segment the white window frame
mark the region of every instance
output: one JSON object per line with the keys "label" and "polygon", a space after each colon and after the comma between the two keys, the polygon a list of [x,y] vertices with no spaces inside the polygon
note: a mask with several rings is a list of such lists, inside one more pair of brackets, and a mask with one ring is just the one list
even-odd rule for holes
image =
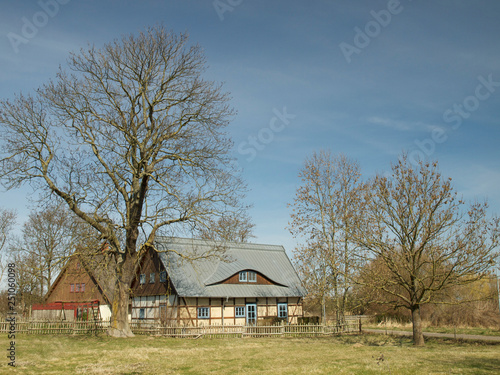
{"label": "white window frame", "polygon": [[[235,306],[235,317],[238,318],[245,318],[246,316],[246,307],[244,306]],[[241,311],[238,311],[239,310]]]}
{"label": "white window frame", "polygon": [[246,271],[243,271],[239,272],[239,282],[247,282],[247,273]]}
{"label": "white window frame", "polygon": [[[287,303],[278,303],[277,306],[277,313],[278,318],[288,318],[288,307]],[[282,313],[283,312],[282,309],[284,306],[284,317]]]}
{"label": "white window frame", "polygon": [[251,282],[256,283],[257,281],[257,273],[254,271],[248,271],[248,275],[247,276],[248,282]]}
{"label": "white window frame", "polygon": [[197,315],[198,319],[209,319],[210,317],[210,308],[208,307],[198,307],[197,310]]}

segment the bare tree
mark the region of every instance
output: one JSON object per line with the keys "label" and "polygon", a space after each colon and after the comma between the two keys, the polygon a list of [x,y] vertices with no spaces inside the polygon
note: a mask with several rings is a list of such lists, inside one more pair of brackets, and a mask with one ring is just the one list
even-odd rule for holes
{"label": "bare tree", "polygon": [[420,307],[425,304],[434,302],[443,303],[443,291],[454,286],[473,282],[487,276],[498,255],[499,219],[488,219],[486,204],[473,203],[464,211],[465,204],[453,191],[450,178],[443,178],[439,172],[437,162],[429,163],[421,162],[415,167],[410,164],[404,154],[393,167],[391,177],[376,176],[372,184],[365,219],[365,225],[361,227],[358,236],[359,243],[371,253],[373,259],[381,264],[386,272],[380,272],[381,267],[365,267],[361,279],[392,297],[389,301],[393,306],[407,308],[411,313],[413,325],[413,341],[416,346],[424,345],[421,322]]}
{"label": "bare tree", "polygon": [[304,238],[306,245],[295,250],[294,257],[298,269],[303,276],[307,290],[315,290],[321,305],[323,321],[325,321],[327,296],[333,295],[336,305],[337,321],[343,321],[349,292],[352,285],[352,277],[360,258],[356,255],[359,249],[352,239],[353,231],[356,227],[360,213],[364,186],[360,179],[361,175],[359,165],[342,154],[336,156],[327,151],[321,151],[305,161],[305,165],[299,175],[302,179],[302,185],[298,188],[294,202],[289,229],[293,235]]}
{"label": "bare tree", "polygon": [[251,238],[255,237],[253,234],[253,228],[256,226],[251,221],[250,217],[245,213],[238,214],[233,214],[226,216],[219,217],[218,219],[209,219],[204,225],[204,226],[198,229],[198,236],[203,239],[220,241],[225,242],[248,242]]}
{"label": "bare tree", "polygon": [[0,279],[1,281],[4,271],[4,264],[3,260],[4,256],[4,249],[7,243],[11,233],[11,231],[16,221],[16,215],[14,211],[0,208]]}
{"label": "bare tree", "polygon": [[148,247],[153,247],[156,233],[165,227],[202,222],[207,218],[226,213],[239,205],[244,186],[233,170],[229,154],[232,144],[224,130],[234,112],[228,105],[229,98],[220,85],[200,78],[206,66],[200,46],[188,46],[188,36],[169,33],[162,27],[154,27],[136,36],[125,36],[99,49],[92,46],[78,54],[71,54],[68,62],[69,72],[61,70],[56,79],[39,89],[34,96],[17,96],[14,101],[2,101],[0,105],[0,122],[2,126],[3,155],[1,161],[1,182],[8,188],[14,188],[28,181],[63,200],[76,215],[94,228],[109,245],[109,250],[115,258],[115,282],[112,306],[112,322],[109,334],[115,336],[132,336],[128,320],[129,290],[137,261]]}
{"label": "bare tree", "polygon": [[26,273],[30,272],[33,278],[38,280],[39,285],[38,292],[40,299],[48,291],[52,283],[66,261],[68,256],[74,252],[80,238],[77,237],[76,230],[77,222],[75,221],[74,214],[67,209],[66,205],[61,203],[42,208],[38,211],[32,212],[23,226],[21,237],[12,243],[10,250],[11,253],[17,253],[18,262],[26,261],[24,268]]}

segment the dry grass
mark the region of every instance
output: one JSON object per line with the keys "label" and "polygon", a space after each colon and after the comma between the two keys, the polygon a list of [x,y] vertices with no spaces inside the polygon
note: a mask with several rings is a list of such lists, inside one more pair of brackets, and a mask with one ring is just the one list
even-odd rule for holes
{"label": "dry grass", "polygon": [[[488,328],[482,327],[456,326],[439,326],[437,327],[432,325],[426,321],[422,321],[423,332],[447,333],[451,333],[475,335],[496,336],[500,336],[500,327],[492,327]],[[377,324],[364,324],[363,328],[386,329],[391,330],[412,331],[412,322],[406,323],[398,322],[394,320],[389,320],[386,322],[384,321]]]}
{"label": "dry grass", "polygon": [[[14,369],[7,366],[7,357],[0,364],[0,373],[39,374],[241,374],[249,373],[296,374],[423,374],[497,374],[500,370],[500,345],[459,344],[448,341],[428,340],[426,348],[414,348],[408,338],[398,338],[376,335],[313,338],[211,339],[190,340],[161,338],[145,336],[128,339],[115,339],[104,337],[33,336],[21,335],[16,339],[16,360],[18,367]],[[7,348],[7,338],[1,338],[0,347]]]}

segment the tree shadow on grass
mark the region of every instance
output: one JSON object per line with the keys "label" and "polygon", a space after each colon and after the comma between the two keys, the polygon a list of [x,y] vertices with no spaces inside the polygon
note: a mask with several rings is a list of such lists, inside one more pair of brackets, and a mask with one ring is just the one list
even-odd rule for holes
{"label": "tree shadow on grass", "polygon": [[342,336],[336,337],[337,342],[341,344],[350,345],[358,345],[378,347],[385,346],[413,346],[412,339],[408,337],[398,336],[383,335],[363,334],[359,334],[355,335]]}
{"label": "tree shadow on grass", "polygon": [[496,374],[500,373],[500,358],[493,358],[483,359],[475,357],[466,357],[460,360],[455,362],[456,367],[463,369],[470,369],[475,371],[473,372],[487,372],[496,373]]}

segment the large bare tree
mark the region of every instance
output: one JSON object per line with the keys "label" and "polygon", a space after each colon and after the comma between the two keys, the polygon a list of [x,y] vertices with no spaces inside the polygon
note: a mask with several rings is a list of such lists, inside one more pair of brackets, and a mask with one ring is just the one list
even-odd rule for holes
{"label": "large bare tree", "polygon": [[224,131],[234,113],[228,103],[229,98],[220,85],[201,78],[207,64],[201,49],[198,45],[189,46],[187,35],[170,33],[160,26],[135,35],[126,36],[100,48],[92,46],[68,57],[68,70],[61,70],[55,79],[30,96],[18,95],[13,101],[5,100],[0,103],[0,115],[2,147],[1,182],[10,189],[27,182],[64,201],[75,214],[99,232],[115,259],[115,283],[112,307],[112,322],[109,334],[115,336],[132,336],[128,321],[129,289],[137,262],[147,247],[154,246],[155,235],[164,228],[181,224],[204,225],[204,219],[238,208],[244,186],[231,167],[229,151],[233,145]]}
{"label": "large bare tree", "polygon": [[429,303],[444,303],[443,296],[446,289],[476,281],[488,275],[498,256],[499,222],[498,218],[488,218],[486,204],[474,203],[468,206],[461,200],[453,190],[450,178],[445,178],[439,173],[437,161],[433,163],[421,162],[414,167],[404,154],[392,168],[392,173],[389,177],[379,176],[374,179],[370,191],[365,217],[365,225],[361,226],[358,235],[359,243],[369,251],[374,262],[379,263],[379,267],[365,267],[360,279],[392,297],[388,301],[395,307],[408,308],[412,315],[414,344],[418,346],[424,345],[421,322],[420,306]]}
{"label": "large bare tree", "polygon": [[325,319],[326,299],[332,295],[336,304],[337,321],[343,321],[349,291],[352,285],[352,277],[361,258],[357,253],[359,249],[352,239],[354,229],[356,228],[360,213],[364,186],[360,179],[361,175],[358,163],[341,154],[335,155],[328,151],[319,151],[307,159],[299,175],[303,181],[296,192],[289,230],[295,236],[304,240],[305,244],[294,251],[294,260],[308,290],[315,294],[321,305],[323,322]]}

